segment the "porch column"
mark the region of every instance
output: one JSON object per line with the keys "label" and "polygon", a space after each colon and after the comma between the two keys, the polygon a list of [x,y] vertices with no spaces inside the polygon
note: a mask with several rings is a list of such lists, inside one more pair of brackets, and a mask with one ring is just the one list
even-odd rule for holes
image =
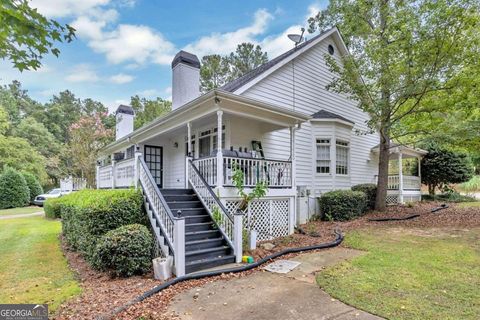
{"label": "porch column", "polygon": [[[417,156],[418,162],[418,176],[420,179],[421,180],[421,159],[422,159],[420,155],[418,158]],[[421,186],[421,181],[420,183]]]}
{"label": "porch column", "polygon": [[217,180],[217,187],[223,187],[223,166],[222,137],[222,121],[223,111],[219,110],[218,112],[217,110]]}
{"label": "porch column", "polygon": [[113,158],[113,154],[112,156],[111,167],[111,181],[112,185],[111,188],[114,189],[115,189],[116,185],[116,171],[116,162]]}
{"label": "porch column", "polygon": [[294,126],[290,128],[290,142],[291,164],[291,189],[295,192],[293,198],[294,199],[290,198],[289,205],[289,213],[290,211],[289,220],[289,234],[293,234],[296,220],[297,201],[296,184],[296,168],[295,145],[295,133],[296,127]]}
{"label": "porch column", "polygon": [[100,182],[99,178],[100,166],[98,161],[97,160],[96,169],[96,189],[97,189],[101,188],[99,186],[99,180]]}
{"label": "porch column", "polygon": [[402,153],[399,149],[398,158],[399,165],[398,163],[399,177],[399,187],[398,199],[399,203],[403,204],[404,203],[403,198],[403,165],[402,161],[403,157]]}
{"label": "porch column", "polygon": [[140,159],[142,155],[143,154],[137,151],[136,151],[134,155],[135,162],[134,163],[134,185],[135,189],[137,189],[139,184],[140,174]]}
{"label": "porch column", "polygon": [[191,123],[189,122],[187,122],[187,156],[190,157],[192,156],[192,150],[191,133]]}

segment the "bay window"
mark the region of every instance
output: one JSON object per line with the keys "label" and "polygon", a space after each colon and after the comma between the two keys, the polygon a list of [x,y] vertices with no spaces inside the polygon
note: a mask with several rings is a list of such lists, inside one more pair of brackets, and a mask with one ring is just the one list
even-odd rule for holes
{"label": "bay window", "polygon": [[330,173],[330,162],[331,164],[330,155],[330,139],[316,139],[316,148],[317,152],[316,159],[316,171],[317,173],[328,174]]}
{"label": "bay window", "polygon": [[336,174],[343,175],[347,175],[349,172],[349,142],[338,140],[336,142]]}

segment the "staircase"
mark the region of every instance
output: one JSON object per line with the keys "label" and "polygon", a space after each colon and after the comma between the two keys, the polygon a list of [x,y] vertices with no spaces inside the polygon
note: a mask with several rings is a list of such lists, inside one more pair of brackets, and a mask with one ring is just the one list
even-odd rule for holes
{"label": "staircase", "polygon": [[185,218],[185,273],[189,273],[235,262],[235,258],[233,250],[195,193],[193,189],[161,189],[160,191],[174,216]]}

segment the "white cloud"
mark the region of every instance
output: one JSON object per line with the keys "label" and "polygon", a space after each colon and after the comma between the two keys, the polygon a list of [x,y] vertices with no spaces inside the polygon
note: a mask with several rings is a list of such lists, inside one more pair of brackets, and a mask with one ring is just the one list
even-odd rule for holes
{"label": "white cloud", "polygon": [[224,33],[213,33],[208,36],[202,37],[195,42],[186,46],[185,50],[193,53],[199,56],[215,53],[220,54],[227,54],[235,50],[237,45],[243,42],[250,42],[257,43],[255,37],[261,35],[267,30],[268,23],[275,17],[265,9],[260,9],[255,12],[253,23],[247,27],[241,28],[235,31]]}
{"label": "white cloud", "polygon": [[110,81],[117,84],[124,84],[132,81],[134,78],[133,76],[126,74],[121,73],[114,75],[109,78]]}
{"label": "white cloud", "polygon": [[48,17],[60,17],[77,16],[86,13],[95,8],[109,4],[110,0],[31,0],[30,4],[33,8],[37,8],[40,13],[45,15]]}
{"label": "white cloud", "polygon": [[159,94],[159,90],[155,89],[147,89],[137,92],[136,94],[142,97],[150,98],[151,97],[158,96]]}
{"label": "white cloud", "polygon": [[69,82],[95,82],[99,81],[99,77],[93,69],[91,65],[87,64],[80,64],[74,67],[73,67],[71,72],[65,77],[65,80]]}
{"label": "white cloud", "polygon": [[105,10],[96,9],[90,11],[88,15],[82,15],[78,17],[72,22],[72,26],[76,29],[76,35],[81,38],[91,39],[95,39],[100,40],[103,36],[103,30],[107,25],[107,24],[115,22],[118,18],[119,14],[115,9],[111,9]]}
{"label": "white cloud", "polygon": [[120,24],[117,28],[109,32],[103,32],[98,36],[90,38],[89,45],[94,51],[105,54],[108,61],[115,64],[127,62],[133,62],[137,64],[143,64],[146,62],[151,62],[159,64],[169,64],[171,61],[176,51],[175,47],[172,43],[165,39],[162,34],[146,26],[138,25]]}

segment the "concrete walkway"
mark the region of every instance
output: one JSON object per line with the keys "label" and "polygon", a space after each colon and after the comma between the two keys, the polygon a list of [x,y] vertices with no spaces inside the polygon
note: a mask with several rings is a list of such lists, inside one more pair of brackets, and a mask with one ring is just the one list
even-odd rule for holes
{"label": "concrete walkway", "polygon": [[39,216],[43,216],[45,212],[41,211],[39,212],[38,212],[27,214],[20,214],[12,215],[0,216],[0,220],[8,219],[23,218]]}
{"label": "concrete walkway", "polygon": [[281,274],[266,272],[257,272],[249,276],[225,281],[215,281],[198,288],[194,288],[177,296],[170,306],[168,313],[178,315],[180,319],[189,320],[209,320],[213,319],[250,320],[268,319],[281,320],[320,320],[327,319],[344,320],[351,319],[376,320],[381,318],[356,309],[332,298],[318,287],[315,281],[315,274],[325,267],[362,254],[360,251],[337,247],[333,249],[300,255],[290,260],[301,262],[299,266],[287,274]]}

